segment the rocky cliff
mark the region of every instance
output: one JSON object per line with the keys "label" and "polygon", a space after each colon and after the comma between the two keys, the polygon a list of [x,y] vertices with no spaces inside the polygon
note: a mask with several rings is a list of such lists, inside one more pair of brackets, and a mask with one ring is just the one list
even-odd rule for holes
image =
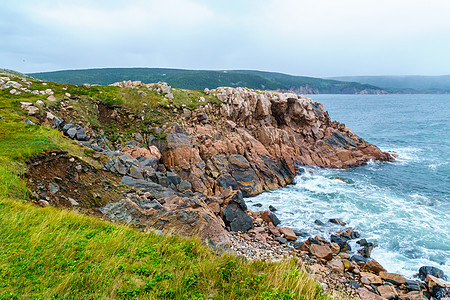
{"label": "rocky cliff", "polygon": [[[60,129],[65,135],[98,153],[107,155],[102,168],[119,176],[122,185],[132,188],[119,201],[113,200],[99,208],[99,212],[111,219],[188,235],[196,234],[215,243],[229,243],[228,231],[245,231],[254,227],[255,219],[250,216],[243,198],[281,187],[291,183],[299,170],[298,166],[307,165],[329,168],[347,168],[361,165],[370,160],[379,161],[390,161],[392,157],[353,133],[343,124],[332,121],[320,103],[296,94],[223,87],[211,90],[205,89],[200,97],[194,99],[191,103],[174,106],[180,92],[163,83],[149,84],[127,81],[100,90],[85,84],[83,93],[100,97],[112,91],[119,91],[121,95],[133,93],[133,101],[141,101],[151,93],[161,98],[159,107],[149,109],[144,106],[133,113],[122,105],[112,105],[107,102],[68,93],[67,87],[62,97],[52,95],[44,102],[22,102],[22,108],[38,118],[40,122]],[[69,191],[63,196],[60,191],[45,192],[45,184],[40,184],[44,191],[35,191],[36,200],[45,198],[48,203],[56,205],[67,202],[59,199],[76,199],[78,194]],[[162,120],[159,126],[147,126],[146,115],[150,111]],[[103,129],[112,124],[116,131],[107,136]],[[134,140],[125,140],[124,132],[128,132],[134,127],[132,134]],[[50,168],[35,162],[29,168]],[[82,209],[84,201],[76,206]],[[194,92],[180,91],[185,95]],[[87,170],[80,167],[77,172]],[[67,169],[76,169],[75,165]]]}

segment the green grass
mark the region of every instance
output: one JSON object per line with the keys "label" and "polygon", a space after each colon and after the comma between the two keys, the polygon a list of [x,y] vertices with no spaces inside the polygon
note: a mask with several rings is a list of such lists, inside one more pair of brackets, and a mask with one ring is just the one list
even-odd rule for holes
{"label": "green grass", "polygon": [[[7,121],[0,121],[0,299],[197,299],[327,299],[315,281],[300,269],[295,260],[273,263],[259,261],[249,262],[229,254],[216,254],[197,239],[183,239],[179,237],[162,236],[147,232],[141,232],[125,225],[115,224],[75,212],[51,207],[41,208],[27,202],[29,195],[24,176],[26,159],[56,147],[64,150],[93,164],[89,157],[92,153],[63,136],[59,131],[48,127],[28,125],[19,121],[28,116],[18,107],[24,98],[0,96],[0,113]],[[195,99],[199,94],[192,93],[184,99]],[[81,93],[86,90],[80,87],[78,92],[71,89],[72,93]]]}

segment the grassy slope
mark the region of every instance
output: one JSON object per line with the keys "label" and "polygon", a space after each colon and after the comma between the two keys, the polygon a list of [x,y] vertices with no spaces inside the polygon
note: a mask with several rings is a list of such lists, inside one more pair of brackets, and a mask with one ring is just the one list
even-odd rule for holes
{"label": "grassy slope", "polygon": [[355,90],[372,89],[378,89],[377,87],[351,82],[343,82],[310,77],[298,76],[292,76],[280,73],[253,71],[246,70],[236,71],[201,71],[170,69],[146,68],[110,68],[104,69],[71,70],[51,72],[35,73],[29,74],[41,79],[76,84],[88,83],[105,85],[124,80],[139,80],[145,83],[163,81],[168,82],[172,87],[199,90],[206,88],[215,88],[219,86],[243,86],[255,89],[272,90],[280,89],[285,90],[291,89],[295,90],[302,86],[308,85],[314,89],[318,89],[320,93],[354,93]]}
{"label": "grassy slope", "polygon": [[[25,170],[25,160],[33,155],[56,147],[64,149],[73,155],[83,156],[83,148],[62,136],[59,131],[46,127],[28,125],[19,121],[28,117],[19,107],[19,101],[27,100],[33,102],[45,96],[11,96],[8,90],[0,90],[0,115],[7,121],[0,121],[0,299],[242,299],[326,299],[316,282],[300,270],[294,260],[279,263],[247,262],[234,256],[223,254],[218,256],[197,240],[163,236],[137,231],[124,225],[114,224],[75,212],[53,208],[39,208],[27,202],[28,192],[23,174]],[[104,88],[97,96],[103,101],[112,101],[117,89]],[[62,92],[62,85],[51,85],[58,98]],[[134,100],[124,99],[113,101],[136,105]],[[69,87],[72,93],[84,91],[78,87]],[[193,95],[182,98],[186,101]]]}

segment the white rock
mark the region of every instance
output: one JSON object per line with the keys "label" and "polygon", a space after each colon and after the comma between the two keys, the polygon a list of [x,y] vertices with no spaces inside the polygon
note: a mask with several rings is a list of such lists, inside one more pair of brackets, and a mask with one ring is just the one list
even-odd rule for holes
{"label": "white rock", "polygon": [[45,103],[41,100],[37,100],[36,103],[36,105],[41,106],[45,105],[43,104]]}
{"label": "white rock", "polygon": [[50,95],[54,94],[54,92],[50,89],[46,89],[45,92],[45,94]]}
{"label": "white rock", "polygon": [[71,94],[67,92],[65,94],[66,97],[71,97]]}

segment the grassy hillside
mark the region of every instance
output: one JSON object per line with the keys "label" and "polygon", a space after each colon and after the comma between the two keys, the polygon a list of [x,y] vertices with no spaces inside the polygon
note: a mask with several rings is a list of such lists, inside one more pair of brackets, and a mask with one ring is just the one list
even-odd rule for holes
{"label": "grassy hillside", "polygon": [[[27,186],[26,160],[39,154],[60,149],[67,151],[71,156],[90,162],[85,148],[63,136],[59,131],[46,126],[30,125],[22,121],[27,118],[39,125],[39,119],[29,116],[20,107],[21,100],[36,103],[40,99],[47,105],[55,105],[44,96],[25,93],[14,95],[10,93],[12,88],[0,89],[0,299],[320,299],[327,299],[316,282],[300,268],[295,260],[273,263],[259,261],[249,262],[229,254],[217,254],[197,240],[159,235],[149,232],[141,232],[127,226],[108,222],[77,212],[50,207],[42,208],[32,204]],[[152,114],[148,115],[149,120],[157,122],[159,116],[164,116],[167,104],[163,98],[149,93],[147,98],[138,100],[129,90],[112,87],[85,88],[73,85],[45,83],[30,80],[30,89],[52,88],[57,99],[63,99],[65,91],[79,97],[78,103],[70,103],[73,110],[89,115],[92,103],[109,103],[132,110],[140,110],[142,105],[152,106]],[[179,91],[173,103],[191,104],[197,91]],[[10,78],[27,85],[19,77]]]}
{"label": "grassy hillside", "polygon": [[375,85],[389,90],[393,92],[418,93],[422,92],[429,93],[450,93],[450,75],[445,75],[441,76],[352,76],[334,77],[333,79],[344,81],[356,82]]}
{"label": "grassy hillside", "polygon": [[167,82],[173,87],[178,88],[200,90],[207,88],[215,88],[219,86],[229,86],[234,87],[239,86],[265,90],[291,90],[304,93],[309,91],[312,93],[335,93],[352,94],[367,90],[375,92],[381,90],[375,86],[309,77],[297,76],[291,76],[286,74],[266,72],[242,70],[236,71],[200,71],[173,69],[145,68],[112,68],[108,69],[99,69],[73,70],[37,73],[29,74],[40,79],[63,83],[80,84],[87,83],[105,85],[124,80],[138,80],[146,83],[162,81]]}
{"label": "grassy hillside", "polygon": [[380,88],[376,86],[368,84],[363,84],[355,82],[351,82],[325,79],[311,77],[299,76],[294,76],[281,73],[269,72],[256,71],[241,70],[239,71],[234,71],[249,74],[257,75],[279,83],[294,91],[299,90],[299,87],[309,86],[314,89],[317,89],[320,93],[325,94],[353,94],[359,91],[366,90],[379,90]]}

